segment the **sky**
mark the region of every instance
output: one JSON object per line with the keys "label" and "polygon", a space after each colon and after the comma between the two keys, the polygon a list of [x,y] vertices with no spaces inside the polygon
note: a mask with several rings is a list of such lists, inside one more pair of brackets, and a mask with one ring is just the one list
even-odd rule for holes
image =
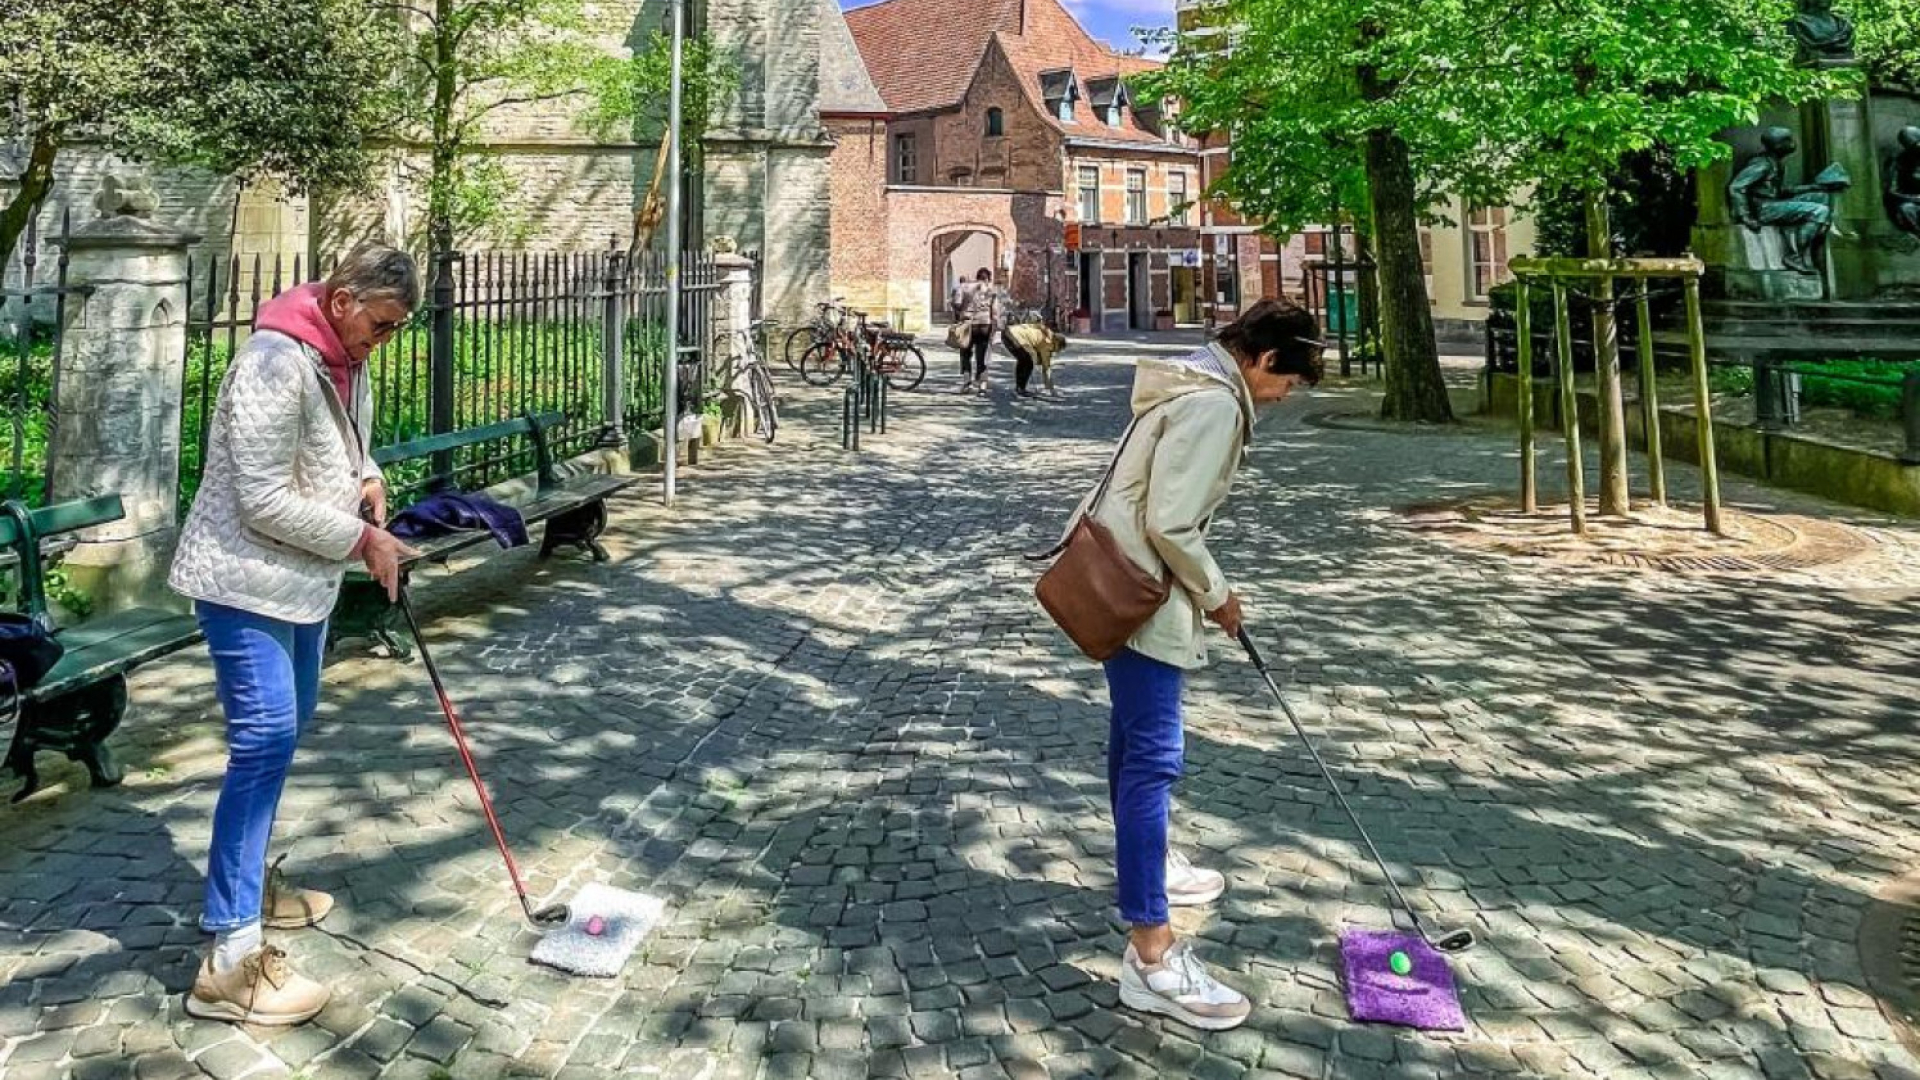
{"label": "sky", "polygon": [[[1116,49],[1128,49],[1139,45],[1130,28],[1137,26],[1171,25],[1173,19],[1173,0],[1066,0],[1067,6],[1095,38],[1103,40]],[[875,0],[841,0],[842,9],[865,6]]]}

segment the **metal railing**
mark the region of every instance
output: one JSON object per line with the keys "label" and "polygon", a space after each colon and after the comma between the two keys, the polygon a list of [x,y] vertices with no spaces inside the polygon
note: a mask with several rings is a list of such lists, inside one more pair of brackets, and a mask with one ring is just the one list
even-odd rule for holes
{"label": "metal railing", "polygon": [[[372,442],[375,447],[482,425],[530,413],[561,412],[567,419],[550,436],[555,456],[566,457],[650,430],[661,423],[667,289],[664,257],[646,252],[629,263],[620,249],[580,253],[449,253],[431,258],[422,268],[427,294],[412,320],[368,361],[374,400]],[[323,276],[331,261],[316,266],[300,258],[254,256],[191,265],[182,404],[181,507],[188,505],[203,470],[210,417],[226,368],[253,330],[259,306],[282,292]],[[484,486],[532,470],[534,448],[522,438],[460,452],[463,459],[434,462],[431,472],[450,476],[462,487]],[[682,324],[706,327],[719,280],[711,254],[683,255]],[[680,402],[684,415],[700,411],[707,334],[693,334],[682,358]],[[417,478],[403,475],[392,478],[402,486]]]}
{"label": "metal railing", "polygon": [[68,279],[71,209],[62,214],[58,256],[50,260],[42,253],[36,215],[30,216],[21,246],[19,285],[10,288],[0,279],[0,357],[13,359],[0,386],[0,397],[11,411],[7,496],[37,506],[50,502],[53,482],[51,451],[58,420],[56,408],[60,376],[58,363],[68,300],[88,296],[92,288],[70,285]]}

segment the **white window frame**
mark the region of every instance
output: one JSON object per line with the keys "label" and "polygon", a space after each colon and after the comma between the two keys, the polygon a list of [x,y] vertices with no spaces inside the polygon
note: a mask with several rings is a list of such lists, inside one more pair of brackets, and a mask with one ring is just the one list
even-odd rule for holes
{"label": "white window frame", "polygon": [[[1101,171],[1099,166],[1082,165],[1077,168],[1076,176],[1077,198],[1081,224],[1099,224],[1101,216]],[[1089,186],[1086,181],[1090,173],[1094,182]],[[1087,213],[1090,205],[1093,213]]]}
{"label": "white window frame", "polygon": [[[1462,218],[1466,240],[1463,253],[1466,261],[1465,300],[1474,303],[1487,303],[1490,299],[1490,288],[1499,285],[1510,277],[1510,272],[1506,270],[1506,262],[1500,259],[1494,248],[1494,239],[1497,235],[1504,242],[1508,237],[1508,221],[1504,207],[1478,207],[1468,203],[1463,206]],[[1480,260],[1477,248],[1481,237],[1487,237],[1489,259],[1484,263]],[[1481,287],[1479,270],[1483,265],[1490,269],[1488,288]],[[1484,223],[1475,220],[1475,214],[1487,214],[1489,220]]]}
{"label": "white window frame", "polygon": [[[1148,217],[1147,180],[1147,170],[1143,168],[1132,168],[1127,170],[1125,178],[1125,194],[1126,202],[1124,214],[1127,225],[1142,226],[1147,224]],[[1139,187],[1134,187],[1137,178]]]}
{"label": "white window frame", "polygon": [[[1191,204],[1192,196],[1189,190],[1189,179],[1186,171],[1176,169],[1168,173],[1168,219],[1170,225],[1183,226],[1190,224]],[[1178,198],[1174,189],[1174,180],[1179,182]]]}

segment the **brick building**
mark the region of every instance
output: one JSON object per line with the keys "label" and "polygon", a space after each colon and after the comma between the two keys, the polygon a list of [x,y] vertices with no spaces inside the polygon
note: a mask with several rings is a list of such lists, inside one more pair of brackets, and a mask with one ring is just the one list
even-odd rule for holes
{"label": "brick building", "polygon": [[847,23],[884,105],[884,113],[839,116],[828,120],[839,142],[833,158],[836,242],[867,254],[836,262],[834,289],[913,328],[944,320],[945,298],[955,282],[990,267],[1022,304],[1054,307],[1062,319],[1081,311],[1097,330],[1147,329],[1178,315],[1197,320],[1197,230],[1190,205],[1200,189],[1197,148],[1166,129],[1157,102],[1135,101],[1126,80],[1156,66],[1150,61],[1119,55],[1090,37],[1058,0],[887,0],[847,12]]}

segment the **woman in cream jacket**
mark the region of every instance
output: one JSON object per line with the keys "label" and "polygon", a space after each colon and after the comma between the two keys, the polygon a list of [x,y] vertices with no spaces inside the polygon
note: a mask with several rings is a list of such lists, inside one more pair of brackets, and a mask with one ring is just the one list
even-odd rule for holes
{"label": "woman in cream jacket", "polygon": [[1172,581],[1169,599],[1105,666],[1112,704],[1108,767],[1115,827],[1119,911],[1131,929],[1119,980],[1122,1003],[1209,1030],[1236,1027],[1251,1013],[1246,997],[1213,979],[1185,942],[1176,942],[1169,925],[1168,906],[1210,903],[1226,889],[1223,875],[1195,867],[1167,845],[1171,791],[1183,768],[1183,729],[1180,700],[1185,672],[1206,666],[1206,622],[1235,636],[1241,624],[1240,603],[1206,544],[1207,524],[1227,496],[1253,431],[1257,408],[1284,400],[1298,385],[1318,383],[1323,351],[1312,315],[1290,302],[1268,300],[1257,303],[1198,352],[1180,359],[1144,358],[1137,367],[1132,399],[1135,426],[1116,461],[1110,486],[1095,515],[1136,565]]}
{"label": "woman in cream jacket", "polygon": [[263,926],[288,930],[318,923],[334,904],[327,894],[293,887],[266,865],[269,836],[299,733],[315,711],[327,620],[347,566],[358,560],[394,595],[400,560],[412,552],[385,530],[385,488],[368,450],[372,405],[366,364],[371,353],[404,323],[421,295],[415,267],[406,253],[369,241],[348,254],[326,281],[297,288],[260,307],[254,332],[224,377],[209,433],[204,476],[180,539],[168,583],[192,601],[214,663],[217,695],[225,715],[230,756],[214,815],[202,927],[216,936],[185,1003],[193,1016],[262,1025],[301,1023],[320,1012],[330,997],[328,989],[291,971],[284,951],[264,941]]}

